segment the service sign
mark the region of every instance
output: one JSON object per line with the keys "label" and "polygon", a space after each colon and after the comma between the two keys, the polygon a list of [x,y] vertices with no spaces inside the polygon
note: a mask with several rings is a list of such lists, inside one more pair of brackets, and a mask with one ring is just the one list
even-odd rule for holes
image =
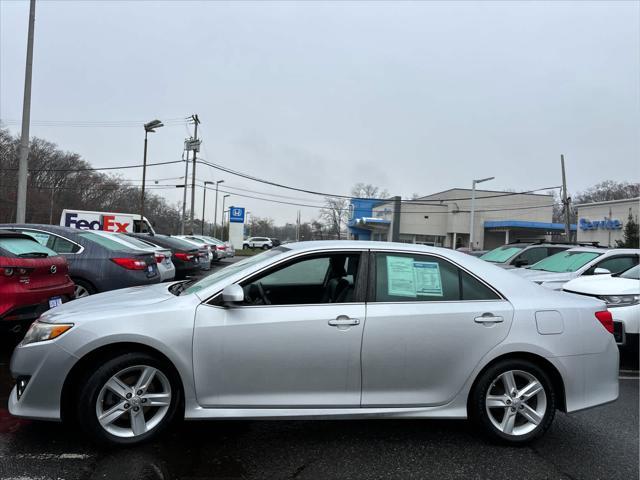
{"label": "service sign", "polygon": [[602,220],[597,220],[591,221],[584,218],[579,218],[579,228],[584,231],[589,230],[619,230],[623,228],[622,222],[618,219],[610,219],[606,218]]}

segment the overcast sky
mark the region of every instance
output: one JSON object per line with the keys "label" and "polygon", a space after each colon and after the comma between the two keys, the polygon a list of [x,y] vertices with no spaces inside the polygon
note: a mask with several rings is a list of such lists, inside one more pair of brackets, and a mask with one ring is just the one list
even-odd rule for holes
{"label": "overcast sky", "polygon": [[[355,182],[370,182],[398,195],[427,194],[454,187],[469,187],[473,178],[496,176],[486,188],[526,190],[560,184],[559,155],[565,153],[570,191],[582,190],[605,179],[639,181],[640,177],[640,2],[425,2],[416,3],[354,2],[265,2],[38,1],[36,15],[31,134],[47,139],[101,167],[142,163],[143,125],[117,128],[37,125],[43,121],[143,121],[181,118],[196,112],[200,117],[204,159],[295,187],[346,194]],[[0,1],[0,117],[16,133],[21,115],[28,14],[28,1]],[[180,160],[187,126],[179,124],[162,128],[149,139],[149,162]],[[202,167],[197,171],[200,180],[224,179],[227,185],[319,203],[321,198],[277,189]],[[234,196],[231,203],[280,222],[295,221],[297,208]],[[165,179],[185,174],[182,164],[150,168],[147,179]],[[160,190],[172,204],[181,200],[180,190]],[[123,176],[139,181],[142,170],[126,170]],[[315,209],[303,208],[303,221],[318,215]],[[198,188],[196,212],[200,212],[202,190]]]}

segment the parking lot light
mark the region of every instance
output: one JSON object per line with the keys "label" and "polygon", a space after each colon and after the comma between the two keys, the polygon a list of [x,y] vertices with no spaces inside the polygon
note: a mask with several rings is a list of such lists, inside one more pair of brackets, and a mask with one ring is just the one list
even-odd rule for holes
{"label": "parking lot light", "polygon": [[[472,185],[471,207],[470,216],[470,222],[469,245],[469,249],[474,251],[474,224],[475,202],[475,192],[476,184],[482,183],[488,181],[495,179],[495,177],[488,177],[481,179],[473,180]],[[455,250],[455,245],[453,247]]]}
{"label": "parking lot light", "polygon": [[145,135],[144,142],[143,165],[143,173],[142,180],[141,197],[140,220],[140,232],[142,232],[142,228],[144,215],[144,204],[145,190],[146,174],[147,152],[147,137],[148,133],[154,133],[156,129],[165,126],[161,121],[156,119],[148,123],[144,124]]}
{"label": "parking lot light", "polygon": [[205,225],[205,215],[206,201],[206,197],[207,185],[209,184],[213,184],[216,182],[210,181],[205,181],[204,184],[203,200],[202,219],[201,234],[204,235]]}

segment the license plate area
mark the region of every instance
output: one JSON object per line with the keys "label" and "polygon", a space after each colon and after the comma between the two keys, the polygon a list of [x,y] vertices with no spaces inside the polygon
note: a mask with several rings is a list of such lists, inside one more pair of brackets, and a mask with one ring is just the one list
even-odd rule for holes
{"label": "license plate area", "polygon": [[58,296],[56,297],[51,297],[48,302],[49,304],[49,309],[62,305],[62,297]]}

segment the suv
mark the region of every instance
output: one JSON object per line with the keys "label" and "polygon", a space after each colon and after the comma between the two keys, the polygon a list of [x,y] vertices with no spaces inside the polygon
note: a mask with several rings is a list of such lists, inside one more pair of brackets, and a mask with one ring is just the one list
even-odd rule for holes
{"label": "suv", "polygon": [[546,258],[527,268],[512,270],[515,274],[548,288],[555,290],[560,290],[566,282],[581,276],[607,274],[616,274],[627,270],[639,264],[640,254],[640,249],[611,249],[592,247],[579,247],[569,249]]}
{"label": "suv", "polygon": [[545,258],[576,246],[576,244],[566,244],[540,241],[536,242],[524,242],[516,241],[489,251],[478,257],[484,260],[506,269],[520,268],[532,265]]}
{"label": "suv", "polygon": [[243,242],[243,249],[250,248],[254,249],[255,248],[260,248],[265,250],[269,249],[273,247],[273,242],[270,238],[264,237],[250,237]]}

